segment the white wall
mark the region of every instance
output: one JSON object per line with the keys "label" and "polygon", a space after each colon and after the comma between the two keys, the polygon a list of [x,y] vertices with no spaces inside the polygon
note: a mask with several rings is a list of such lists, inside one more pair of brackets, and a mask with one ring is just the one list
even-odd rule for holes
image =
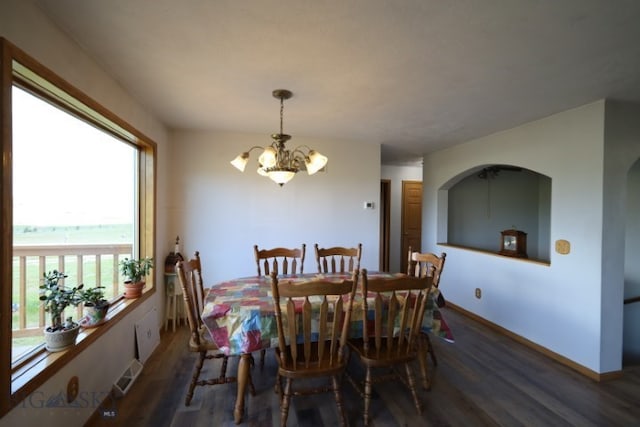
{"label": "white wall", "polygon": [[170,235],[180,234],[183,245],[183,254],[192,255],[195,250],[200,251],[203,262],[203,277],[208,284],[235,277],[257,275],[253,251],[254,243],[262,248],[279,247],[299,247],[305,242],[307,246],[305,272],[316,272],[316,266],[313,244],[317,242],[321,246],[354,246],[361,242],[363,246],[361,266],[371,269],[378,270],[379,234],[379,209],[363,209],[364,201],[379,201],[380,163],[380,150],[378,146],[347,141],[310,139],[295,135],[286,145],[290,150],[302,144],[310,146],[328,157],[327,171],[310,176],[303,171],[282,187],[256,173],[258,150],[254,151],[243,174],[228,163],[242,151],[266,141],[265,135],[257,134],[198,132],[177,132],[171,135],[173,148],[171,182],[172,186]]}
{"label": "white wall", "polygon": [[[604,101],[600,101],[428,155],[424,159],[424,173],[423,250],[447,251],[447,266],[442,278],[441,287],[446,298],[457,305],[597,372],[604,372],[620,369],[621,358],[609,355],[605,363],[600,352],[602,327],[601,308],[603,199]],[[560,238],[571,242],[571,254],[560,255],[552,251],[549,266],[456,248],[436,245],[439,237],[446,232],[446,191],[442,190],[458,179],[458,174],[483,164],[505,164],[518,165],[548,176],[552,179],[551,200],[551,245]],[[482,299],[476,299],[473,292],[476,287],[482,288]]]}
{"label": "white wall", "polygon": [[407,165],[403,166],[391,165],[382,165],[381,170],[381,179],[389,179],[391,187],[390,192],[391,203],[390,210],[390,240],[389,251],[390,255],[389,266],[389,271],[394,272],[400,272],[401,259],[408,255],[401,252],[402,202],[402,181],[422,181],[422,166],[413,166]]}
{"label": "white wall", "polygon": [[[162,259],[171,247],[171,237],[167,236],[166,191],[166,180],[170,177],[167,171],[167,133],[162,124],[140,106],[112,79],[107,75],[74,43],[49,21],[31,1],[17,0],[0,0],[0,36],[5,38],[101,104],[124,119],[158,143],[158,166],[157,257]],[[83,424],[97,407],[93,396],[102,396],[111,389],[112,384],[135,356],[134,337],[134,323],[155,305],[162,315],[163,288],[161,274],[156,274],[156,280],[159,290],[154,296],[139,307],[57,373],[41,387],[0,420],[0,426],[33,425],[62,426]],[[77,408],[44,408],[42,401],[66,391],[67,381],[74,375],[79,376],[80,394]]]}

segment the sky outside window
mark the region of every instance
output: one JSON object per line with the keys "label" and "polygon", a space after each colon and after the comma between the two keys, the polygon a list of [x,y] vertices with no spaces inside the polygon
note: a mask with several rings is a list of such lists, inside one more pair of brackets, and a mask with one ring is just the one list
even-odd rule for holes
{"label": "sky outside window", "polygon": [[14,225],[55,226],[110,224],[131,224],[133,216],[134,186],[134,148],[123,142],[115,143],[113,136],[82,121],[19,88],[13,87],[13,185]]}

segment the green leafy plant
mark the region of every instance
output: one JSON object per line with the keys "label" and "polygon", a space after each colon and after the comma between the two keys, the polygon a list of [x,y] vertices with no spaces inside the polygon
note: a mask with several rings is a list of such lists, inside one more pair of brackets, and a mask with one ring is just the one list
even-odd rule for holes
{"label": "green leafy plant", "polygon": [[68,329],[73,325],[70,317],[63,325],[62,319],[62,315],[66,307],[70,305],[76,306],[82,302],[81,296],[79,292],[83,287],[82,283],[79,287],[66,287],[58,283],[69,276],[57,270],[54,270],[43,274],[44,283],[40,287],[40,293],[39,300],[43,301],[43,305],[46,312],[50,313],[51,325],[46,329],[51,332]]}
{"label": "green leafy plant", "polygon": [[100,308],[108,305],[108,301],[104,297],[104,286],[97,286],[99,287],[80,289],[79,292],[80,298],[82,302],[84,302],[85,306]]}
{"label": "green leafy plant", "polygon": [[125,278],[132,283],[141,282],[143,277],[147,275],[153,267],[153,262],[152,258],[147,257],[142,259],[131,259],[125,258],[119,263],[120,271]]}

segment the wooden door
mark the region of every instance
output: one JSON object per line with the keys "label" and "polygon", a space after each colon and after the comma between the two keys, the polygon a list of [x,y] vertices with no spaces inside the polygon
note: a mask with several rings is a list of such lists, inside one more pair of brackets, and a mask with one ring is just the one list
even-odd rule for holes
{"label": "wooden door", "polygon": [[414,251],[421,251],[421,235],[422,213],[422,182],[418,181],[402,181],[402,195],[401,248],[400,259],[401,272],[406,273],[407,269],[407,261],[409,246]]}
{"label": "wooden door", "polygon": [[379,265],[379,271],[389,272],[390,256],[390,207],[391,201],[390,196],[391,180],[381,179],[380,196],[380,246],[379,250],[380,254]]}

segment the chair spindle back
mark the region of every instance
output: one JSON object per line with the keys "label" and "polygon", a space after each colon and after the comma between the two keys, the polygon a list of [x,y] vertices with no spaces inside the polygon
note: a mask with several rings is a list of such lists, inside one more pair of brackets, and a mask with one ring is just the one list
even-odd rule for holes
{"label": "chair spindle back", "polygon": [[352,272],[354,269],[359,271],[362,249],[362,244],[360,243],[354,248],[342,247],[320,248],[316,242],[315,246],[315,250],[318,273],[341,273]]}
{"label": "chair spindle back", "polygon": [[264,275],[270,275],[272,271],[278,274],[303,274],[305,254],[306,250],[306,244],[302,244],[301,248],[292,249],[279,247],[278,248],[258,250],[258,245],[254,245],[254,251],[257,268],[258,276],[262,276],[262,271],[264,268]]}
{"label": "chair spindle back", "polygon": [[196,343],[200,344],[200,329],[204,326],[201,318],[201,314],[204,307],[204,291],[199,252],[196,252],[194,258],[186,261],[178,261],[176,264],[176,270],[180,284],[182,288],[185,305],[185,309],[192,337]]}
{"label": "chair spindle back", "polygon": [[[432,275],[433,279],[433,286],[438,289],[440,279],[444,266],[446,258],[446,254],[444,251],[439,257],[434,253],[425,253],[413,252],[411,247],[409,247],[408,258],[408,269],[407,274],[411,276],[422,277]],[[431,267],[435,267],[432,271]]]}
{"label": "chair spindle back", "polygon": [[[275,272],[271,273],[275,314],[278,332],[280,356],[283,365],[309,369],[315,364],[329,364],[323,368],[340,365],[344,360],[344,354],[358,278],[357,270],[350,279],[338,283],[320,280],[299,284],[285,280],[279,281]],[[322,300],[317,312],[312,314],[312,301],[314,297]],[[316,332],[311,329],[313,319],[318,319]],[[302,353],[296,343],[303,342]],[[348,300],[344,302],[343,297],[348,295]],[[285,317],[281,312],[285,306]]]}
{"label": "chair spindle back", "polygon": [[[373,322],[372,329],[368,321],[363,321],[363,337],[365,354],[391,358],[414,355],[417,350],[417,342],[432,284],[432,276],[421,277],[401,276],[390,278],[369,278],[365,268],[361,274],[362,284],[363,306],[365,313],[369,313],[369,309],[373,310]],[[368,304],[372,300],[372,307]]]}

